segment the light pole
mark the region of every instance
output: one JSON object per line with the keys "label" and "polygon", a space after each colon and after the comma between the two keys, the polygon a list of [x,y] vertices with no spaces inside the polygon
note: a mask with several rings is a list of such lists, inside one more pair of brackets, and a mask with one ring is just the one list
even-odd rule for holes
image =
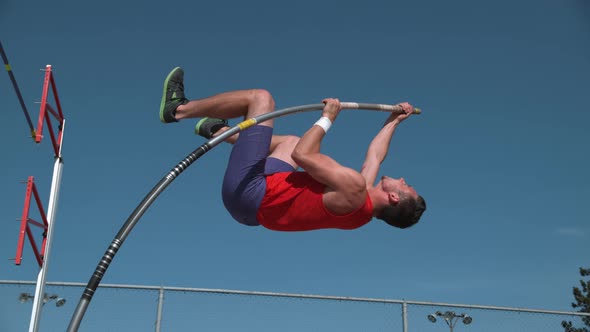
{"label": "light pole", "polygon": [[[56,307],[60,307],[64,305],[66,303],[66,299],[62,298],[55,294],[51,295],[44,293],[42,304],[44,305],[48,302],[54,300],[55,302]],[[34,300],[34,296],[28,293],[21,293],[18,298],[20,303],[25,303],[30,300]]]}
{"label": "light pole", "polygon": [[437,310],[434,314],[429,314],[427,317],[430,322],[434,323],[437,321],[437,317],[442,317],[450,328],[450,332],[453,332],[454,328],[459,320],[462,319],[462,321],[465,325],[469,325],[472,321],[472,317],[471,317],[466,314],[457,314],[452,311],[447,311],[443,313]]}

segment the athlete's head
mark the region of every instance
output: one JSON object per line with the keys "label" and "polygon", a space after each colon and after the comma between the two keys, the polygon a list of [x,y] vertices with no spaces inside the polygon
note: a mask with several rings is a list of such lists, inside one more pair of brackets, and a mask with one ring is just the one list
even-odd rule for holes
{"label": "athlete's head", "polygon": [[426,208],[426,203],[422,196],[418,195],[415,189],[408,185],[403,178],[395,179],[384,176],[376,186],[387,193],[389,204],[382,209],[376,217],[395,227],[402,228],[407,228],[417,223]]}

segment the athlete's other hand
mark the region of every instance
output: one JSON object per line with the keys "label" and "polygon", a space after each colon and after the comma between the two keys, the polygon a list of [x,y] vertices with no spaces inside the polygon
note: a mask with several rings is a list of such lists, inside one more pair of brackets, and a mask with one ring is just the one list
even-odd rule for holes
{"label": "athlete's other hand", "polygon": [[387,120],[391,121],[394,121],[398,123],[400,123],[412,115],[414,111],[414,107],[410,104],[406,102],[405,102],[395,105],[401,107],[403,111],[402,113],[392,113],[389,118],[391,118]]}

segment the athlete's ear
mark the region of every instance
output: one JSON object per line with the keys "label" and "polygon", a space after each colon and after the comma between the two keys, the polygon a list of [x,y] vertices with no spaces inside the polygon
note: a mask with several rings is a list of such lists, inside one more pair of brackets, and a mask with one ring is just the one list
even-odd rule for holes
{"label": "athlete's ear", "polygon": [[392,192],[388,193],[388,198],[390,205],[394,206],[398,204],[400,200],[400,196],[396,193],[395,192]]}

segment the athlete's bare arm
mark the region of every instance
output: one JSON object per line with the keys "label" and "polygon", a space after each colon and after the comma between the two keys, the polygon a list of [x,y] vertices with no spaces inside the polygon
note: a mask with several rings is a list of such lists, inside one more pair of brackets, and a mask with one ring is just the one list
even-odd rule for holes
{"label": "athlete's bare arm", "polygon": [[403,108],[404,113],[392,113],[387,119],[383,127],[371,142],[367,151],[365,160],[361,169],[361,174],[365,179],[367,187],[371,187],[374,183],[379,171],[380,166],[386,157],[389,149],[391,139],[398,125],[412,114],[414,110],[412,106],[408,103],[402,103],[398,105]]}

